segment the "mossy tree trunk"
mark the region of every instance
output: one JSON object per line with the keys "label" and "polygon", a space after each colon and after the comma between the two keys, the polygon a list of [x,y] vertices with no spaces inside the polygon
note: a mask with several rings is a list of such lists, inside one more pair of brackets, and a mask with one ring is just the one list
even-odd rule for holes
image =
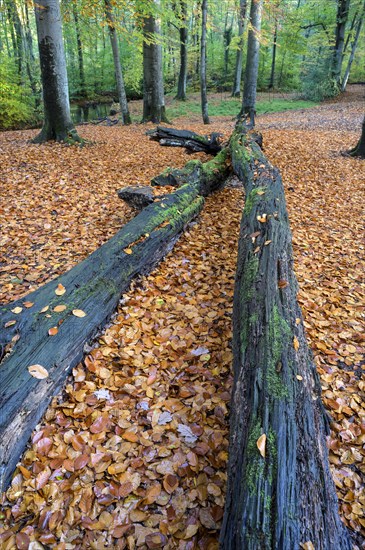
{"label": "mossy tree trunk", "polygon": [[[227,172],[227,151],[222,152],[204,165],[199,161],[191,161],[186,166],[180,188],[173,193],[166,195],[148,206],[106,243],[74,268],[25,297],[0,308],[0,437],[1,445],[0,466],[0,492],[6,489],[19,457],[27,442],[31,431],[39,421],[52,397],[58,393],[71,369],[82,359],[84,346],[104,325],[117,306],[121,294],[127,290],[132,279],[140,274],[147,274],[173,246],[179,235],[187,224],[199,214],[204,204],[204,197],[221,185]],[[29,375],[28,367],[38,364],[47,369],[49,376],[42,381]],[[79,318],[73,314],[74,309],[86,312],[86,317]],[[55,293],[59,284],[66,290],[61,297]],[[58,327],[58,334],[51,336],[47,335],[51,327]],[[55,307],[64,304],[66,308],[58,313]],[[26,300],[34,304],[28,309],[23,306]],[[19,314],[14,314],[14,308],[20,308]]]}
{"label": "mossy tree trunk", "polygon": [[41,132],[33,141],[39,143],[51,140],[73,142],[82,140],[78,136],[71,118],[68,90],[68,83],[62,33],[62,24],[59,0],[37,0],[34,5],[36,19],[42,81],[44,106],[44,123]]}
{"label": "mossy tree trunk", "polygon": [[347,533],[339,517],[337,497],[330,473],[326,440],[328,425],[320,395],[320,383],[305,336],[302,315],[296,298],[298,287],[294,272],[291,238],[283,186],[279,172],[267,160],[259,147],[242,133],[242,127],[238,127],[231,138],[232,169],[244,183],[246,200],[241,224],[233,315],[234,383],[231,405],[231,427],[227,497],[220,542],[223,550],[298,550],[302,548],[321,550],[351,549]]}

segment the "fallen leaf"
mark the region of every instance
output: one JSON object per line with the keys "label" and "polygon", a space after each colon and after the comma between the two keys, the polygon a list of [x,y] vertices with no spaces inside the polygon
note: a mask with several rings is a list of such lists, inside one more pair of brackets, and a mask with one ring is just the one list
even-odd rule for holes
{"label": "fallen leaf", "polygon": [[266,454],[266,441],[267,439],[266,434],[263,434],[258,438],[257,443],[257,447],[262,457],[265,458]]}
{"label": "fallen leaf", "polygon": [[72,314],[77,317],[80,318],[82,318],[86,316],[87,314],[82,310],[78,309],[74,309],[73,311],[72,309]]}
{"label": "fallen leaf", "polygon": [[295,336],[294,335],[293,342],[293,346],[296,352],[297,351],[298,351],[300,346],[298,338]]}
{"label": "fallen leaf", "polygon": [[22,312],[23,308],[18,306],[11,310],[14,314],[18,314]]}
{"label": "fallen leaf", "polygon": [[125,250],[124,248],[124,252],[129,255],[133,254],[133,250],[130,248],[126,248]]}
{"label": "fallen leaf", "polygon": [[48,371],[42,366],[38,364],[36,364],[28,367],[28,372],[35,378],[40,379],[44,379],[48,377],[49,375]]}
{"label": "fallen leaf", "polygon": [[67,306],[65,305],[58,305],[54,307],[54,312],[58,313],[60,312],[64,312],[62,311],[66,310]]}
{"label": "fallen leaf", "polygon": [[53,327],[49,329],[48,332],[49,335],[52,336],[56,335],[58,332],[58,327]]}
{"label": "fallen leaf", "polygon": [[66,289],[62,284],[58,284],[57,289],[56,287],[55,293],[56,295],[61,296],[65,294],[66,290]]}

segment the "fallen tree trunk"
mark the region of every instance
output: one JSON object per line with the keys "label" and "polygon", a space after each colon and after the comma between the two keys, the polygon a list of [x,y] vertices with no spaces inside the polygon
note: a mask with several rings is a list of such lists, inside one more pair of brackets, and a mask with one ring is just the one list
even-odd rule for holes
{"label": "fallen tree trunk", "polygon": [[162,146],[185,147],[188,151],[195,152],[204,152],[208,154],[216,155],[222,148],[220,141],[221,134],[217,133],[213,133],[209,136],[203,136],[187,130],[180,130],[173,128],[169,128],[158,126],[155,130],[149,131],[147,133],[151,139],[159,142]]}
{"label": "fallen tree trunk", "polygon": [[[0,439],[1,443],[0,476],[0,491],[5,490],[21,453],[25,446],[32,430],[41,418],[51,399],[61,388],[70,370],[82,359],[84,345],[100,330],[116,308],[120,296],[128,287],[132,278],[140,274],[147,274],[171,248],[187,223],[197,216],[205,203],[200,191],[200,183],[194,173],[191,179],[179,189],[148,206],[113,237],[81,263],[65,274],[50,282],[24,298],[0,308],[0,349],[3,359],[0,365]],[[27,368],[34,365],[40,365],[48,371],[48,377],[40,380],[31,376]],[[224,161],[219,167],[214,159],[207,164],[212,163],[217,179],[228,169]],[[80,319],[80,311],[87,314]],[[211,178],[212,189],[216,186]]]}
{"label": "fallen tree trunk", "polygon": [[301,312],[296,298],[298,287],[294,272],[291,238],[283,186],[278,170],[272,167],[256,143],[245,136],[242,126],[237,128],[231,139],[232,169],[244,183],[246,198],[240,234],[233,318],[234,384],[231,405],[231,426],[227,497],[220,542],[223,550],[296,550],[302,548],[306,550],[346,550],[351,548],[347,532],[339,517],[337,497],[330,471],[326,443],[327,420],[320,396],[320,383],[306,340]]}

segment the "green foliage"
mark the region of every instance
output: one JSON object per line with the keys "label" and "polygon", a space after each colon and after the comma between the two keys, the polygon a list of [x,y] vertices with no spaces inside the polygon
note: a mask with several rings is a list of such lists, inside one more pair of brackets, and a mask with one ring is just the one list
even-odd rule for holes
{"label": "green foliage", "polygon": [[10,62],[4,55],[0,55],[0,130],[6,130],[16,128],[36,123],[36,117],[34,113],[34,108],[29,89],[20,84],[18,76],[15,69]]}

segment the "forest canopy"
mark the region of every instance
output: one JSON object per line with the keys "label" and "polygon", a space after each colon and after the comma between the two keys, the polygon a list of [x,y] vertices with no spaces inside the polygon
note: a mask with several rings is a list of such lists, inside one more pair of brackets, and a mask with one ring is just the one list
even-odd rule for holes
{"label": "forest canopy", "polygon": [[[112,27],[118,43],[127,100],[140,99],[143,93],[143,44],[156,43],[162,47],[162,60],[165,94],[184,99],[191,93],[200,89],[202,13],[201,0],[162,0],[158,2],[150,0],[113,0],[107,3],[103,0],[60,0],[70,99],[75,108],[93,102],[109,104],[118,97],[112,46],[109,36]],[[365,77],[362,61],[365,47],[363,19],[365,6],[363,0],[267,0],[263,3],[262,26],[257,35],[260,45],[258,76],[258,90],[296,91],[299,97],[315,101],[334,96],[350,82],[364,81]],[[41,83],[33,2],[26,0],[0,0],[0,128],[6,129],[39,124],[42,119]],[[251,27],[249,20],[249,1],[224,0],[207,2],[206,75],[208,93],[217,92],[236,95],[243,87],[238,85],[244,78],[247,48],[247,35]],[[159,23],[160,31],[146,34],[144,22],[150,15]],[[109,4],[113,16],[111,26],[105,4]],[[244,68],[238,73],[239,56]],[[182,64],[186,73],[181,77]],[[186,46],[184,54],[182,44]]]}

